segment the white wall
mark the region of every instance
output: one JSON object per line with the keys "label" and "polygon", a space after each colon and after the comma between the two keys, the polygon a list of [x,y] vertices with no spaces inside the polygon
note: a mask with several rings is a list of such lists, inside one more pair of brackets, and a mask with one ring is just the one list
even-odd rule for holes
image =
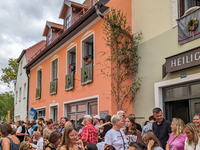
{"label": "white wall", "polygon": [[[15,87],[15,91],[14,108],[14,120],[16,121],[18,120],[22,120],[26,121],[27,113],[27,96],[28,78],[26,72],[25,68],[24,70],[23,68],[27,63],[27,61],[26,54],[24,54],[19,63],[19,65],[18,70],[16,83]],[[20,96],[20,87],[21,89],[21,99]],[[21,62],[23,62],[23,67],[22,65],[21,67]],[[16,96],[16,92],[18,93]],[[22,69],[20,68],[22,67]],[[25,85],[27,86],[24,86]]]}

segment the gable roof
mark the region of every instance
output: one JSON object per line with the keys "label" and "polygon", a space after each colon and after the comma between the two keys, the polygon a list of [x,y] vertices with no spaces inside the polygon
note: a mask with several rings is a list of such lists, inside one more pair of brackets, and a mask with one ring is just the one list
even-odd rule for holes
{"label": "gable roof", "polygon": [[64,16],[66,11],[68,7],[72,7],[81,8],[82,9],[86,7],[86,5],[84,4],[77,3],[72,1],[66,0],[64,0],[63,4],[61,8],[60,15],[59,13],[59,18],[64,19]]}
{"label": "gable roof", "polygon": [[53,28],[61,30],[63,29],[63,25],[56,23],[48,21],[47,20],[43,34],[43,36],[47,36],[48,30],[51,28]]}
{"label": "gable roof", "polygon": [[27,49],[26,50],[27,59],[28,63],[34,58],[42,51],[46,48],[46,41],[44,40],[41,41],[32,46]]}
{"label": "gable roof", "polygon": [[26,52],[26,50],[23,50],[17,60],[17,63],[19,63],[21,59]]}

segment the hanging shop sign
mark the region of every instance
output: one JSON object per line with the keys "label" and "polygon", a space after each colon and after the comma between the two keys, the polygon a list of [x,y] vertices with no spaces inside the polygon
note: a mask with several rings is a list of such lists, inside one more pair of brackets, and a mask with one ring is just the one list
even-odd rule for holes
{"label": "hanging shop sign", "polygon": [[163,79],[167,74],[168,73],[169,73],[177,71],[188,68],[195,66],[200,65],[200,47],[194,49],[181,53],[165,58],[166,59],[166,63],[163,66]]}

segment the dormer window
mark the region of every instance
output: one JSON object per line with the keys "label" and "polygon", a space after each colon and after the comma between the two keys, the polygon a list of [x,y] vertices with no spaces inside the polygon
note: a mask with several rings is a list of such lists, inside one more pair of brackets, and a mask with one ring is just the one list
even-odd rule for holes
{"label": "dormer window", "polygon": [[53,42],[63,31],[63,25],[47,21],[46,24],[44,31],[43,36],[46,36],[46,44],[47,46]]}

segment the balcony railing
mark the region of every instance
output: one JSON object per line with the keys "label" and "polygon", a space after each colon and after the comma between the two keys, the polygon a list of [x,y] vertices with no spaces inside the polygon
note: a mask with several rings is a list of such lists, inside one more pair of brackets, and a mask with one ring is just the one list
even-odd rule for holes
{"label": "balcony railing", "polygon": [[69,91],[74,89],[74,72],[71,73],[67,75],[66,74],[65,81],[65,91]]}
{"label": "balcony railing", "polygon": [[54,81],[50,82],[50,95],[54,95],[57,94],[57,80],[52,80]]}
{"label": "balcony railing", "polygon": [[41,97],[41,88],[39,87],[37,88],[36,89],[36,100],[40,99]]}
{"label": "balcony railing", "polygon": [[83,67],[82,69],[81,67],[81,84],[82,86],[87,84],[92,83],[93,79],[93,63],[92,63],[88,65]]}

